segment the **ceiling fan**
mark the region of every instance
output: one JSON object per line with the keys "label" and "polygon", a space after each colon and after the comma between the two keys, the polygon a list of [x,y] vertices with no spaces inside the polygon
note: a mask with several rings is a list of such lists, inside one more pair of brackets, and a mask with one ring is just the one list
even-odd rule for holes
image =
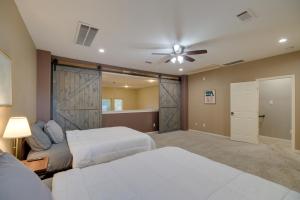
{"label": "ceiling fan", "polygon": [[163,55],[168,56],[167,61],[166,59],[165,63],[172,62],[174,65],[177,61],[180,64],[182,64],[184,61],[185,60],[189,62],[193,62],[196,60],[188,55],[193,55],[206,54],[207,52],[207,50],[200,50],[186,51],[185,53],[185,47],[178,44],[176,44],[172,47],[173,51],[172,53],[152,53],[152,55]]}

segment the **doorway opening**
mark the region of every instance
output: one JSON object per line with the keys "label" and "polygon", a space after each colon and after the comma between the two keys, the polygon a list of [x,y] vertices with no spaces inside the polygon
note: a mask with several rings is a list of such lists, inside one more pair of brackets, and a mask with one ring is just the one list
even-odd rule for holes
{"label": "doorway opening", "polygon": [[293,75],[284,76],[259,79],[255,81],[236,83],[231,83],[230,90],[230,119],[231,139],[234,140],[257,144],[260,140],[264,144],[267,138],[267,143],[279,141],[286,141],[289,147],[291,143],[292,150],[295,150],[295,76]]}
{"label": "doorway opening", "polygon": [[143,132],[156,132],[159,128],[159,79],[154,77],[138,76],[108,72],[102,72],[101,91],[102,105],[102,127],[124,126]]}
{"label": "doorway opening", "polygon": [[262,142],[277,142],[275,141],[285,142],[291,144],[294,148],[294,134],[293,136],[294,117],[293,113],[294,113],[294,76],[283,76],[281,77],[275,77],[262,79],[258,79],[259,93],[259,137]]}

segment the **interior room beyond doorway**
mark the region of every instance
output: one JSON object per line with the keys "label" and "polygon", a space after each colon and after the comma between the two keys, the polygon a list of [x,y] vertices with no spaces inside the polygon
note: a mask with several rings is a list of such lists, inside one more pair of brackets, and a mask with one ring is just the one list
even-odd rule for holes
{"label": "interior room beyond doorway", "polygon": [[259,132],[260,138],[269,137],[267,138],[280,140],[290,142],[293,144],[294,140],[293,136],[294,116],[294,91],[293,93],[294,85],[294,78],[291,76],[281,76],[283,77],[278,77],[262,79],[258,79],[259,87]]}

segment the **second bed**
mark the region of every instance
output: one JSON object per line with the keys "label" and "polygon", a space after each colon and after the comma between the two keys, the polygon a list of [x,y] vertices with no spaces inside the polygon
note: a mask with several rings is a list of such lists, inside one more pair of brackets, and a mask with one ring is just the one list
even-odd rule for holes
{"label": "second bed", "polygon": [[125,127],[112,127],[108,128],[104,128],[84,130],[75,130],[66,132],[68,144],[73,158],[72,168],[81,168],[93,165],[107,162],[130,155],[141,152],[151,150],[155,148],[155,144],[152,138],[148,135],[132,129]]}
{"label": "second bed", "polygon": [[53,187],[52,193],[55,200],[162,200],[267,200],[300,200],[300,194],[285,187],[253,175],[249,174],[189,152],[179,148],[171,147],[166,147],[159,149],[140,153],[107,163],[88,167],[83,169],[75,169],[55,174],[52,185]]}

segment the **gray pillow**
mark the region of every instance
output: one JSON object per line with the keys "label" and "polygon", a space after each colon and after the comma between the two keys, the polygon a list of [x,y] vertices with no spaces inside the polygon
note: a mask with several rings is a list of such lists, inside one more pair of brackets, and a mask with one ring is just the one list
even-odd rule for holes
{"label": "gray pillow", "polygon": [[39,120],[36,122],[36,125],[40,127],[42,129],[44,129],[44,125],[47,124],[43,121]]}
{"label": "gray pillow", "polygon": [[40,121],[35,124],[31,126],[31,130],[32,134],[30,137],[26,137],[25,139],[28,144],[33,151],[41,151],[46,150],[50,148],[52,144],[50,139],[47,134],[43,131],[43,127],[45,123],[41,121]]}
{"label": "gray pillow", "polygon": [[24,166],[24,165],[11,155],[7,153],[3,153],[0,157],[0,175],[1,179],[0,184],[0,199],[7,200],[16,200],[20,199],[25,200],[52,200],[52,196],[50,191],[47,187],[39,178],[36,174]]}
{"label": "gray pillow", "polygon": [[44,157],[48,157],[49,159],[47,170],[49,172],[61,171],[70,168],[72,163],[72,156],[70,152],[69,147],[66,140],[64,140],[64,142],[56,144],[52,144],[51,148],[48,149],[48,150],[36,152],[34,151],[30,151],[27,157],[27,159],[34,159]]}
{"label": "gray pillow", "polygon": [[51,120],[47,122],[44,127],[45,132],[46,132],[52,141],[52,142],[58,144],[56,143],[60,143],[63,142],[65,137],[64,138],[64,134],[62,128],[53,120]]}

